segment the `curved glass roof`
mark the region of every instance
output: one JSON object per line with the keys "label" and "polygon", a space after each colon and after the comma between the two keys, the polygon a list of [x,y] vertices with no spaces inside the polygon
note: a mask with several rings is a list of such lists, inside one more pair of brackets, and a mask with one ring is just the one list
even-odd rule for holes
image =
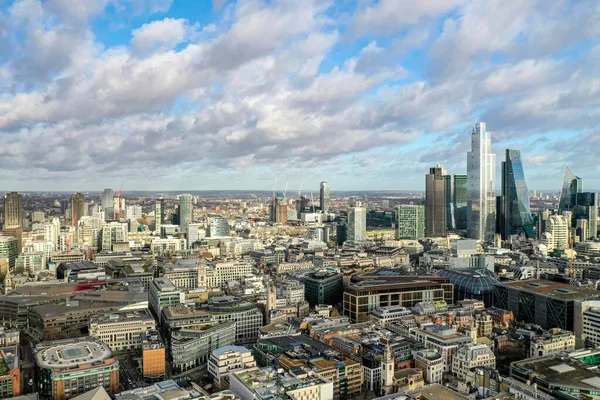
{"label": "curved glass roof", "polygon": [[494,289],[494,285],[500,282],[497,276],[494,272],[480,268],[471,268],[473,269],[457,270],[447,269],[438,271],[436,274],[449,278],[450,282],[460,291],[475,294],[491,293]]}

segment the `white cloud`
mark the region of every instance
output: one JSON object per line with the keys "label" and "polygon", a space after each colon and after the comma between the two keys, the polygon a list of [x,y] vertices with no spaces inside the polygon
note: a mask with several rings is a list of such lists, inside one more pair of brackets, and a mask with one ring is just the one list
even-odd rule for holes
{"label": "white cloud", "polygon": [[139,28],[132,31],[132,37],[131,45],[133,53],[137,55],[149,54],[157,49],[164,50],[169,50],[192,37],[197,29],[190,26],[188,22],[184,19],[164,18],[166,19],[151,22],[143,25]]}

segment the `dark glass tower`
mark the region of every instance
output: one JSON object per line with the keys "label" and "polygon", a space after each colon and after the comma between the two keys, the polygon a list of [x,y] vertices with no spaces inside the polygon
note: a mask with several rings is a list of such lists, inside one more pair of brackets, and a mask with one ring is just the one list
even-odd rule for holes
{"label": "dark glass tower", "polygon": [[597,221],[598,217],[598,208],[599,204],[598,193],[588,192],[581,192],[573,194],[571,201],[573,214],[572,215],[572,224],[575,229],[577,226],[577,220],[583,219],[587,221],[588,232],[587,237],[582,237],[581,240],[583,241],[597,238],[598,225]]}
{"label": "dark glass tower", "polygon": [[533,217],[531,216],[529,193],[525,179],[523,166],[519,150],[506,149],[506,161],[502,163],[502,209],[498,214],[502,218],[504,223],[501,222],[497,225],[502,228],[501,236],[505,239],[513,235],[519,235],[523,233],[529,238],[535,238]]}
{"label": "dark glass tower", "polygon": [[447,223],[447,230],[466,230],[467,191],[467,175],[453,175],[445,175],[446,185],[446,201]]}
{"label": "dark glass tower", "polygon": [[560,200],[559,205],[559,210],[570,210],[574,204],[573,205],[574,196],[578,193],[582,193],[582,179],[576,176],[568,166],[569,165],[565,165],[564,175]]}
{"label": "dark glass tower", "polygon": [[425,224],[425,235],[428,237],[442,237],[446,236],[447,224],[447,214],[446,209],[447,205],[446,194],[447,196],[446,185],[446,179],[443,177],[447,174],[442,165],[438,165],[430,169],[430,173],[426,175],[426,191]]}

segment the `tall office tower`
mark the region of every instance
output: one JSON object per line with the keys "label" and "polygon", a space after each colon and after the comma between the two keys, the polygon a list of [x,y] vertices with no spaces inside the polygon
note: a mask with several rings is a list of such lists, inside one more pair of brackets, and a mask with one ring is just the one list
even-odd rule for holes
{"label": "tall office tower", "polygon": [[467,228],[466,220],[467,202],[467,175],[459,175],[451,174],[445,176],[446,184],[446,195],[447,229],[452,230],[466,230]]}
{"label": "tall office tower", "polygon": [[425,235],[428,237],[442,237],[447,235],[447,199],[446,180],[445,178],[446,172],[441,164],[435,167],[430,169],[430,173],[426,175],[426,190],[425,213]]}
{"label": "tall office tower", "polygon": [[546,230],[547,223],[549,219],[553,214],[553,211],[549,210],[544,210],[542,211],[538,211],[537,232],[537,238],[541,238],[541,236]]}
{"label": "tall office tower", "polygon": [[573,196],[577,193],[582,193],[582,179],[576,176],[568,166],[569,165],[565,165],[563,181],[560,200],[559,203],[559,210],[570,210],[573,204]]}
{"label": "tall office tower", "polygon": [[157,199],[155,203],[155,232],[158,232],[160,235],[161,227],[162,225],[166,223],[166,212],[165,203],[164,199]]}
{"label": "tall office tower", "polygon": [[511,236],[525,234],[527,238],[534,238],[534,222],[531,214],[529,192],[527,188],[521,156],[519,150],[506,149],[506,161],[502,163],[502,183],[501,210],[498,210],[498,214],[504,218],[500,225],[504,229],[499,232],[504,240]]}
{"label": "tall office tower", "polygon": [[396,238],[400,240],[416,240],[425,237],[425,225],[426,211],[424,206],[420,205],[397,205],[397,223]]}
{"label": "tall office tower", "polygon": [[577,229],[577,222],[580,220],[587,220],[587,235],[583,235],[579,240],[584,241],[598,238],[598,212],[599,202],[598,193],[588,192],[582,192],[580,193],[575,193],[572,197],[571,201],[573,214],[572,226]]}
{"label": "tall office tower", "polygon": [[187,229],[188,223],[192,222],[193,209],[192,202],[192,194],[183,194],[179,196],[179,222],[180,232],[187,233]]}
{"label": "tall office tower", "polygon": [[82,193],[78,193],[73,195],[71,201],[71,214],[73,222],[76,227],[80,218],[87,215],[87,205],[85,199],[85,195]]}
{"label": "tall office tower", "polygon": [[323,213],[327,213],[329,210],[329,191],[330,193],[329,184],[326,182],[322,181],[321,183],[320,181],[320,208]]}
{"label": "tall office tower", "polygon": [[363,207],[354,207],[349,210],[348,216],[347,239],[349,241],[362,241],[366,240],[366,209]]}
{"label": "tall office tower", "polygon": [[105,220],[109,220],[114,219],[114,191],[109,188],[103,190],[101,197],[101,205],[104,212]]}
{"label": "tall office tower", "polygon": [[44,224],[44,240],[52,244],[55,250],[58,249],[58,240],[60,233],[60,220],[55,217],[52,221]]}
{"label": "tall office tower", "polygon": [[476,124],[471,137],[471,150],[467,154],[467,236],[470,238],[489,242],[493,241],[496,228],[496,200],[495,169],[496,161],[495,154],[491,153],[491,133],[486,130],[486,123],[480,122]]}
{"label": "tall office tower", "polygon": [[299,220],[301,218],[301,214],[306,212],[309,207],[309,201],[307,197],[301,195],[300,199],[296,200],[296,204],[297,216]]}
{"label": "tall office tower", "polygon": [[4,202],[4,225],[5,227],[9,226],[13,227],[15,226],[22,227],[22,223],[23,201],[22,195],[16,192],[10,192],[5,195]]}

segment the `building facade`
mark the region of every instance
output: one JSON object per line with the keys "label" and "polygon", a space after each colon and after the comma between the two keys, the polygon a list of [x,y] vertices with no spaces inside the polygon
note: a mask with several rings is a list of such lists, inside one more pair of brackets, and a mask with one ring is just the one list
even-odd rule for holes
{"label": "building facade", "polygon": [[323,213],[327,213],[329,210],[329,202],[330,192],[329,185],[327,182],[323,181],[321,182],[320,183],[320,208]]}
{"label": "building facade", "polygon": [[311,307],[315,307],[317,305],[326,304],[333,305],[337,304],[342,300],[343,290],[343,275],[339,273],[324,271],[320,271],[306,275],[303,280],[305,291],[305,298],[309,303]]}
{"label": "building facade", "polygon": [[533,217],[531,213],[530,204],[529,192],[526,184],[523,165],[521,159],[521,155],[519,150],[506,149],[506,160],[502,164],[502,184],[501,209],[499,212],[500,232],[504,240],[513,235],[520,235],[524,234],[527,238],[535,238]]}
{"label": "building facade", "polygon": [[22,227],[23,225],[22,221],[23,211],[23,199],[22,195],[16,192],[9,192],[4,197],[4,226],[17,226]]}
{"label": "building facade", "polygon": [[141,349],[142,345],[142,333],[156,329],[156,322],[148,310],[140,310],[115,313],[96,314],[89,319],[89,333],[91,337],[103,342],[114,352],[129,350]]}
{"label": "building facade", "polygon": [[491,242],[493,240],[496,229],[496,189],[495,180],[496,172],[495,168],[496,162],[495,154],[491,153],[491,133],[487,131],[485,122],[478,122],[471,135],[471,150],[467,154],[467,236],[474,239]]}
{"label": "building facade", "polygon": [[426,175],[425,224],[425,235],[428,237],[442,237],[446,236],[447,224],[447,199],[446,176],[447,174],[442,165],[438,165],[430,169],[430,173]]}
{"label": "building facade", "polygon": [[366,209],[362,207],[354,207],[349,210],[348,215],[347,236],[347,240],[356,242],[366,240]]}
{"label": "building facade", "polygon": [[421,205],[399,205],[397,208],[397,222],[396,239],[401,240],[416,240],[425,237],[426,234],[425,229],[425,207]]}

